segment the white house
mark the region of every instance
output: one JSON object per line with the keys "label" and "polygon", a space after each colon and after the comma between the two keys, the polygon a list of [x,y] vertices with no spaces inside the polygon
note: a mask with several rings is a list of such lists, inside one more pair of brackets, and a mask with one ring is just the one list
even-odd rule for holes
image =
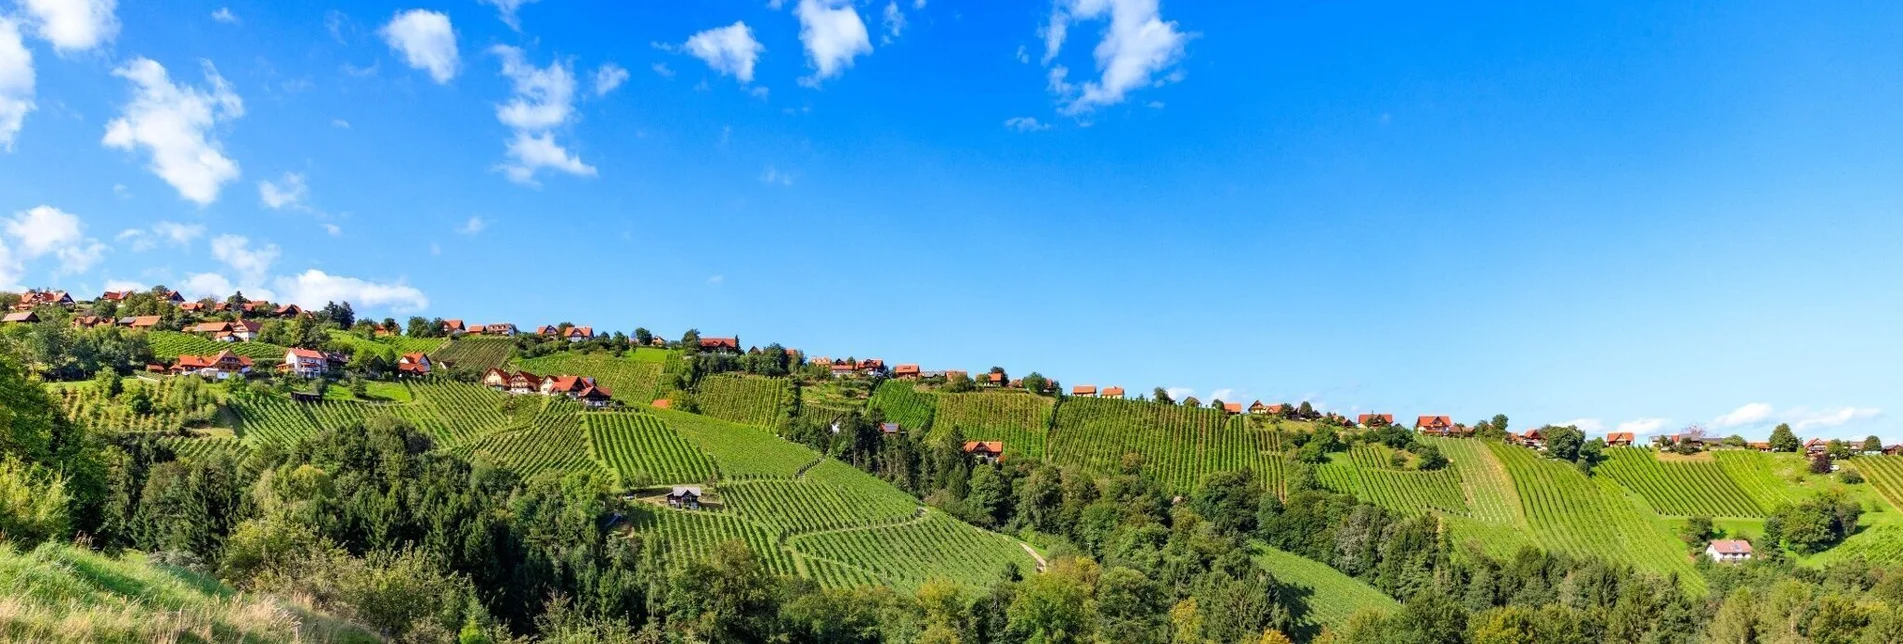
{"label": "white house", "polygon": [[1747,561],[1752,558],[1753,549],[1749,541],[1734,539],[1722,539],[1712,541],[1704,553],[1713,561],[1727,563]]}
{"label": "white house", "polygon": [[299,377],[308,378],[320,377],[328,370],[328,359],[320,352],[306,349],[292,348],[287,351],[282,368],[286,371]]}

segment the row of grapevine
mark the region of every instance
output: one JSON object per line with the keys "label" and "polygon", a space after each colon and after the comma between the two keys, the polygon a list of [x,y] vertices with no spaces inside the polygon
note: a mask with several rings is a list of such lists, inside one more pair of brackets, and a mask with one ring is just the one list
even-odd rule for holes
{"label": "row of grapevine", "polygon": [[855,566],[804,555],[796,552],[794,556],[804,571],[806,577],[827,588],[852,588],[866,586],[878,586],[883,584],[879,578],[866,570]]}
{"label": "row of grapevine", "polygon": [[588,434],[583,430],[580,416],[582,407],[577,403],[559,398],[550,398],[530,427],[497,432],[483,436],[457,449],[474,460],[481,458],[513,470],[526,478],[545,472],[573,472],[598,471],[601,466],[593,459]]}
{"label": "row of grapevine", "polygon": [[1417,439],[1439,449],[1449,460],[1448,469],[1454,472],[1459,481],[1472,518],[1485,523],[1518,526],[1524,524],[1519,497],[1515,492],[1513,482],[1504,467],[1480,439],[1421,437]]}
{"label": "row of grapevine", "polygon": [[167,437],[159,439],[161,443],[172,449],[177,456],[184,459],[207,458],[217,454],[229,454],[240,456],[249,449],[243,442],[233,437]]}
{"label": "row of grapevine", "polygon": [[1784,504],[1799,502],[1809,495],[1805,491],[1797,489],[1786,479],[1778,475],[1781,469],[1795,474],[1803,471],[1808,464],[1802,456],[1795,454],[1774,454],[1732,449],[1712,451],[1711,455],[1721,470],[1762,509],[1773,510]]}
{"label": "row of grapevine", "polygon": [[1651,449],[1622,447],[1606,450],[1607,459],[1596,467],[1596,472],[1612,479],[1639,494],[1658,513],[1666,515],[1720,517],[1764,517],[1767,512],[1756,503],[1714,462],[1684,461],[1662,462]]}
{"label": "row of grapevine", "polygon": [[1006,566],[1013,565],[1027,573],[1035,568],[1035,560],[1017,543],[1006,537],[973,527],[938,511],[929,511],[917,520],[888,526],[814,533],[793,537],[788,543],[789,548],[801,555],[852,565],[880,578],[884,584],[910,590],[932,579],[944,579],[970,586],[982,586],[995,580]]}
{"label": "row of grapevine", "polygon": [[916,385],[908,381],[888,380],[880,384],[868,401],[868,407],[880,411],[886,421],[898,423],[904,431],[915,431],[925,429],[931,423],[936,405],[936,395],[918,390]]}
{"label": "row of grapevine", "polygon": [[703,416],[676,411],[655,409],[640,412],[658,417],[671,429],[713,458],[723,480],[743,480],[765,478],[792,478],[801,468],[818,460],[819,454],[802,446],[782,440],[758,429]]}
{"label": "row of grapevine", "polygon": [[[1360,467],[1352,463],[1350,458],[1317,465],[1314,470],[1323,485],[1338,492],[1354,494],[1360,499],[1407,514],[1421,514],[1429,511],[1465,515],[1469,511],[1456,474],[1449,470],[1415,471]],[[1350,451],[1376,451],[1364,445]]]}
{"label": "row of grapevine", "polygon": [[662,364],[617,357],[604,353],[560,352],[519,361],[518,366],[523,370],[540,375],[580,375],[594,377],[599,384],[609,389],[617,399],[630,404],[647,404],[658,398],[662,392]]}
{"label": "row of grapevine", "polygon": [[727,509],[784,535],[835,529],[902,522],[912,516],[917,506],[914,502],[894,507],[868,503],[833,486],[806,480],[773,480],[769,479],[725,484],[719,488]]}
{"label": "row of grapevine", "polygon": [[434,360],[452,363],[459,367],[471,368],[479,371],[504,365],[513,354],[515,345],[513,340],[506,338],[482,337],[464,337],[446,343],[429,356]]}
{"label": "row of grapevine", "polygon": [[1047,459],[1057,464],[1079,466],[1105,473],[1120,471],[1129,456],[1141,457],[1145,473],[1166,486],[1185,492],[1197,485],[1205,474],[1249,468],[1279,481],[1284,458],[1273,430],[1252,427],[1242,420],[1233,421],[1224,411],[1111,399],[1073,398],[1060,405]]}
{"label": "row of grapevine", "polygon": [[[108,398],[105,390],[91,382],[71,383],[52,388],[51,393],[67,418],[80,426],[101,431],[169,431],[212,423],[216,416],[218,394],[202,380],[195,377],[167,378],[156,382],[137,379],[124,380],[124,391],[116,398]],[[130,403],[142,391],[151,404],[147,413],[137,413]]]}
{"label": "row of grapevine", "polygon": [[1524,506],[1524,512],[1535,539],[1542,547],[1579,556],[1600,557],[1662,574],[1677,573],[1693,592],[1703,592],[1703,578],[1695,573],[1674,534],[1663,526],[1655,523],[1626,497],[1623,488],[1606,477],[1588,478],[1569,463],[1548,459],[1530,449],[1484,440],[1507,469]]}
{"label": "row of grapevine", "polygon": [[1044,459],[1047,439],[1053,412],[1053,401],[1049,398],[1022,392],[982,392],[974,393],[936,395],[936,403],[932,419],[932,434],[938,437],[955,429],[967,440],[987,440],[1004,441],[1007,458]]}
{"label": "row of grapevine", "polygon": [[1274,575],[1278,581],[1297,587],[1304,595],[1304,602],[1310,612],[1304,616],[1307,623],[1339,629],[1356,611],[1368,609],[1394,614],[1399,613],[1400,603],[1378,590],[1323,563],[1263,545],[1256,550],[1255,561]]}
{"label": "row of grapevine", "polygon": [[661,483],[683,483],[707,481],[715,476],[715,468],[712,460],[669,428],[659,419],[651,415],[620,412],[593,412],[583,416],[596,458],[616,473],[624,487],[632,488]]}
{"label": "row of grapevine", "polygon": [[792,556],[778,545],[774,535],[750,522],[724,511],[680,511],[658,509],[647,513],[637,513],[637,517],[643,517],[633,526],[637,531],[657,538],[668,551],[671,561],[684,561],[704,557],[717,545],[727,540],[740,540],[748,546],[771,573],[795,576],[797,569]]}
{"label": "row of grapevine", "polygon": [[1903,457],[1891,456],[1866,456],[1850,459],[1850,463],[1878,492],[1887,501],[1896,508],[1903,508]]}
{"label": "row of grapevine", "polygon": [[218,342],[202,336],[183,332],[163,331],[150,331],[147,338],[155,358],[169,362],[181,355],[214,355],[227,349],[238,355],[259,359],[282,360],[288,350],[283,346],[260,342]]}
{"label": "row of grapevine", "polygon": [[428,410],[441,420],[441,432],[433,432],[440,447],[449,448],[464,444],[490,432],[528,425],[544,402],[538,397],[513,397],[478,385],[440,381],[426,381],[406,384],[417,406]]}
{"label": "row of grapevine", "polygon": [[700,379],[694,399],[703,414],[732,422],[764,428],[780,427],[781,419],[791,402],[792,391],[788,379],[719,374]]}

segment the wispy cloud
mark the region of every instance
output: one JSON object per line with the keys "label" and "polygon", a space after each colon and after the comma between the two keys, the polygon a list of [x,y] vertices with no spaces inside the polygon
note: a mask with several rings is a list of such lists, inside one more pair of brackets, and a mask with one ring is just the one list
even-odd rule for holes
{"label": "wispy cloud", "polygon": [[[1079,115],[1124,101],[1128,93],[1139,88],[1182,80],[1182,70],[1174,69],[1183,56],[1187,42],[1197,35],[1178,30],[1176,22],[1162,20],[1158,0],[1055,0],[1051,15],[1041,32],[1046,47],[1041,62],[1049,68],[1047,79],[1049,90],[1058,97],[1060,111],[1068,115]],[[1077,84],[1069,83],[1067,66],[1053,64],[1067,38],[1071,23],[1106,18],[1111,22],[1093,52],[1096,68],[1102,73],[1099,79]]]}
{"label": "wispy cloud", "polygon": [[1036,118],[1020,116],[1007,119],[1004,123],[1005,127],[1020,132],[1033,132],[1047,130],[1051,126],[1040,122]]}
{"label": "wispy cloud", "polygon": [[473,235],[483,232],[487,227],[487,222],[481,218],[476,216],[472,216],[466,220],[464,224],[457,229],[458,233],[464,235]]}

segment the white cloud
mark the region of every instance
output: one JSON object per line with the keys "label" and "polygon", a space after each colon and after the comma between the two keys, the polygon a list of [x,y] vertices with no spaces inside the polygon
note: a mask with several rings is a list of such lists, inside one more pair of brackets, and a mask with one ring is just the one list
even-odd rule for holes
{"label": "white cloud", "polygon": [[520,27],[519,20],[517,15],[518,11],[522,6],[533,3],[538,0],[478,0],[484,4],[488,4],[498,8],[500,20],[513,29],[519,31]]}
{"label": "white cloud", "polygon": [[556,61],[545,67],[536,67],[525,60],[521,49],[500,44],[490,50],[503,60],[501,73],[512,81],[513,94],[509,102],[497,106],[497,118],[515,131],[511,139],[506,145],[509,161],[498,166],[511,181],[527,185],[538,185],[535,179],[536,172],[545,168],[580,176],[595,176],[597,170],[556,142],[551,130],[569,123],[574,115],[573,107],[575,79],[566,62]]}
{"label": "white cloud", "polygon": [[337,237],[342,235],[341,227],[332,223],[322,223],[321,226],[330,236]]}
{"label": "white cloud", "polygon": [[192,241],[204,234],[206,230],[203,225],[193,224],[184,224],[168,221],[161,221],[152,225],[150,229],[126,229],[114,238],[119,241],[130,241],[135,252],[141,252],[155,248],[160,241],[184,248]]}
{"label": "white cloud", "polygon": [[896,0],[891,0],[883,11],[883,24],[885,32],[882,36],[882,44],[888,44],[901,35],[907,24],[905,16],[901,11]]}
{"label": "white cloud", "polygon": [[187,276],[186,280],[179,288],[186,297],[193,299],[208,297],[224,298],[235,292],[234,286],[228,279],[221,275],[213,273],[199,273]]}
{"label": "white cloud", "polygon": [[456,232],[465,235],[474,235],[484,231],[487,227],[487,222],[479,217],[471,216]]}
{"label": "white cloud", "polygon": [[1222,400],[1226,402],[1236,402],[1230,399],[1235,390],[1228,388],[1214,390],[1210,395],[1212,400]]}
{"label": "white cloud", "polygon": [[145,285],[140,282],[127,280],[110,279],[105,282],[104,290],[109,291],[138,291],[146,289]]}
{"label": "white cloud", "polygon": [[801,24],[800,36],[815,74],[800,81],[805,86],[816,87],[820,81],[837,76],[850,66],[856,56],[872,53],[872,49],[867,29],[853,6],[833,0],[801,0],[794,10]]}
{"label": "white cloud", "polygon": [[1039,122],[1036,118],[1031,117],[1013,117],[1005,121],[1004,124],[1007,128],[1020,132],[1033,132],[1049,129],[1050,125]]}
{"label": "white cloud", "polygon": [[498,167],[508,179],[517,183],[534,186],[539,184],[534,178],[536,172],[544,167],[578,176],[597,176],[597,169],[583,162],[554,141],[551,133],[531,134],[525,131],[518,131],[507,147],[507,154],[511,161]]}
{"label": "white cloud", "polygon": [[318,307],[333,301],[347,301],[358,307],[378,308],[387,307],[397,313],[418,312],[428,307],[430,301],[419,289],[399,283],[378,283],[350,277],[330,275],[320,270],[311,269],[293,277],[279,277],[273,282],[281,300],[307,307]]}
{"label": "white cloud", "polygon": [[655,73],[665,78],[672,78],[675,76],[675,72],[663,62],[657,62],[652,65],[651,68]]}
{"label": "white cloud", "polygon": [[1801,431],[1813,428],[1842,426],[1853,421],[1875,418],[1881,415],[1881,409],[1871,408],[1844,407],[1837,409],[1812,410],[1800,408],[1786,412],[1785,418],[1795,430]]}
{"label": "white cloud", "polygon": [[1171,387],[1165,390],[1172,400],[1179,401],[1194,394],[1194,389],[1183,387]]}
{"label": "white cloud", "polygon": [[408,64],[413,68],[426,70],[436,83],[445,84],[456,75],[459,62],[455,33],[448,16],[443,13],[418,9],[398,13],[380,32],[390,47],[403,54]]}
{"label": "white cloud", "polygon": [[0,148],[10,152],[17,134],[23,128],[25,116],[35,109],[34,95],[35,75],[31,53],[24,45],[23,38],[16,23],[0,15]]}
{"label": "white cloud", "polygon": [[27,260],[51,254],[59,259],[61,273],[81,273],[87,271],[103,257],[106,247],[96,239],[85,237],[83,221],[77,216],[49,206],[42,205],[19,213],[4,222],[4,229],[8,236],[19,243],[21,252]]}
{"label": "white cloud", "polygon": [[1635,435],[1644,435],[1659,431],[1669,420],[1662,418],[1640,418],[1619,423],[1613,431],[1624,432],[1629,432]]}
{"label": "white cloud", "polygon": [[231,11],[229,7],[222,7],[211,14],[212,19],[217,22],[227,24],[238,24],[241,20]]}
{"label": "white cloud", "polygon": [[1738,408],[1713,420],[1711,424],[1717,428],[1735,427],[1760,424],[1770,417],[1774,408],[1768,403],[1749,403]]}
{"label": "white cloud", "polygon": [[351,124],[347,120],[341,119],[332,119],[331,125],[339,129],[351,129]]}
{"label": "white cloud", "polygon": [[115,15],[116,0],[21,0],[20,5],[35,26],[39,36],[52,44],[61,54],[90,49],[113,40],[119,32],[120,24]]}
{"label": "white cloud", "polygon": [[764,183],[788,186],[792,185],[794,181],[794,177],[790,174],[778,170],[773,166],[769,165],[764,170],[760,180]]}
{"label": "white cloud", "polygon": [[250,246],[250,240],[241,236],[227,234],[211,239],[212,257],[236,270],[244,284],[259,284],[281,253],[276,244],[267,244],[255,249]]}
{"label": "white cloud", "polygon": [[724,283],[724,275],[717,274],[709,277],[706,281],[708,285],[717,286]]}
{"label": "white cloud", "polygon": [[[687,52],[703,61],[711,68],[723,75],[732,76],[744,84],[751,83],[754,77],[754,67],[758,58],[765,50],[764,46],[755,39],[749,27],[741,20],[729,26],[705,30],[690,36],[683,46]],[[672,71],[663,74],[671,77]]]}
{"label": "white cloud", "polygon": [[598,67],[594,75],[594,91],[597,96],[604,96],[622,85],[630,76],[629,71],[611,62],[605,63]]}
{"label": "white cloud", "polygon": [[236,179],[241,172],[237,163],[224,155],[219,141],[208,134],[213,125],[244,116],[243,103],[208,60],[203,62],[203,72],[211,86],[209,91],[173,83],[162,65],[147,58],[137,58],[112,73],[131,82],[135,90],[132,100],[123,107],[120,116],[108,123],[102,145],[125,150],[144,148],[151,157],[148,168],[178,190],[182,197],[203,206],[216,200],[223,184]]}
{"label": "white cloud", "polygon": [[1604,424],[1600,419],[1594,418],[1580,418],[1561,422],[1552,423],[1553,426],[1571,426],[1576,428],[1587,434],[1595,434],[1604,431]]}
{"label": "white cloud", "polygon": [[1061,111],[1073,115],[1087,113],[1097,108],[1122,102],[1128,92],[1146,86],[1181,80],[1180,70],[1165,74],[1160,80],[1156,76],[1170,69],[1182,58],[1186,42],[1195,36],[1178,30],[1176,23],[1162,20],[1158,0],[1056,0],[1050,20],[1043,28],[1045,51],[1042,61],[1048,67],[1062,48],[1071,22],[1109,18],[1110,24],[1092,54],[1101,78],[1077,86],[1064,81],[1067,70],[1062,65],[1054,66],[1050,76],[1051,91],[1058,95]]}
{"label": "white cloud", "polygon": [[285,172],[279,181],[262,180],[258,182],[261,199],[266,206],[274,210],[301,207],[308,194],[308,187],[301,173]]}

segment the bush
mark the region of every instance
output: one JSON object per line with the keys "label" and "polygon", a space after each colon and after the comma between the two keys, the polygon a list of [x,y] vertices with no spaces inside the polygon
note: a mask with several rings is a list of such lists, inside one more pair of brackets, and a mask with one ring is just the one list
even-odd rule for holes
{"label": "bush", "polygon": [[38,467],[0,459],[0,535],[7,540],[29,545],[45,541],[65,538],[71,527],[65,480]]}
{"label": "bush", "polygon": [[1857,470],[1846,468],[1839,473],[1839,477],[1842,482],[1848,484],[1860,484],[1864,482],[1864,477]]}

